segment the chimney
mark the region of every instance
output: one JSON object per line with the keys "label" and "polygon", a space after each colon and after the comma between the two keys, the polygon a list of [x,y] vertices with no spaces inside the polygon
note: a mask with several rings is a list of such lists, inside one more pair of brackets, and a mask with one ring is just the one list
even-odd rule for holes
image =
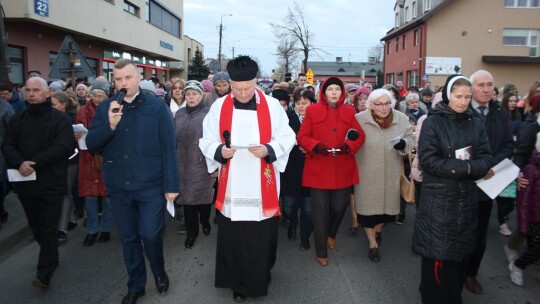
{"label": "chimney", "polygon": [[336,63],[339,64],[343,63],[342,57],[336,57]]}
{"label": "chimney", "polygon": [[372,64],[376,63],[375,57],[371,56],[372,57],[368,57],[368,61],[371,65]]}

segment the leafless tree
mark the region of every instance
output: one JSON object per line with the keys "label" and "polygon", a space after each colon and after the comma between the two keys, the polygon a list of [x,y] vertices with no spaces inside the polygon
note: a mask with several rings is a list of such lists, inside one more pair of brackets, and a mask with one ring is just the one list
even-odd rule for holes
{"label": "leafless tree", "polygon": [[289,38],[285,38],[281,39],[277,48],[277,53],[274,54],[278,56],[278,63],[281,69],[282,67],[286,74],[290,71],[290,68],[294,68],[298,63],[299,55],[299,50],[296,46],[296,41]]}
{"label": "leafless tree", "polygon": [[292,10],[290,6],[288,8],[288,12],[286,16],[280,24],[270,23],[274,31],[274,35],[279,39],[280,43],[284,41],[288,41],[294,44],[303,55],[303,63],[304,71],[307,71],[308,67],[307,62],[311,51],[316,51],[317,49],[313,46],[314,35],[309,29],[305,22],[303,11],[295,0]]}
{"label": "leafless tree", "polygon": [[384,53],[384,49],[382,45],[377,44],[370,49],[368,51],[368,58],[373,58],[374,60],[374,62],[378,63],[382,62]]}

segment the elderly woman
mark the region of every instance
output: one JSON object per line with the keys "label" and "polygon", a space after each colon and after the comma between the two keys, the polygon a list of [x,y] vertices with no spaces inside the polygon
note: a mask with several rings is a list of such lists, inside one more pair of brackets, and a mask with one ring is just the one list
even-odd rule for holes
{"label": "elderly woman", "polygon": [[375,262],[379,262],[380,256],[378,249],[382,241],[382,230],[384,223],[393,222],[400,209],[400,180],[402,156],[408,154],[414,146],[415,138],[412,128],[406,115],[392,108],[396,101],[387,89],[377,89],[370,94],[367,103],[367,110],[355,115],[356,119],[366,134],[366,141],[356,154],[356,161],[358,165],[358,169],[362,182],[355,186],[355,193],[360,194],[355,197],[356,209],[359,222],[364,229],[369,241],[369,259]]}
{"label": "elderly woman", "polygon": [[217,73],[213,77],[213,89],[210,94],[205,94],[203,101],[204,104],[209,107],[213,104],[215,100],[226,95],[226,94],[230,93],[230,78],[227,72],[222,71]]}
{"label": "elderly woman", "polygon": [[410,121],[416,125],[417,122],[420,117],[426,114],[423,110],[419,108],[419,95],[416,93],[408,93],[405,99],[407,107],[405,111],[405,113],[408,117]]}
{"label": "elderly woman", "polygon": [[208,174],[206,161],[204,156],[199,148],[199,140],[203,135],[203,120],[210,109],[202,102],[203,94],[203,86],[197,81],[191,80],[186,82],[183,92],[187,106],[176,111],[175,119],[177,142],[177,154],[179,162],[180,184],[181,192],[177,200],[184,208],[185,223],[187,230],[187,237],[184,244],[186,248],[192,248],[199,233],[199,221],[202,225],[204,235],[209,235],[211,230],[209,219],[213,194],[213,190],[214,178]]}
{"label": "elderly woman", "polygon": [[346,94],[343,83],[339,78],[330,77],[321,85],[318,102],[307,109],[306,115],[297,136],[299,145],[308,153],[306,157],[302,185],[311,188],[314,242],[318,263],[323,266],[328,265],[327,245],[330,249],[335,248],[337,232],[349,202],[351,186],[359,182],[358,173],[354,154],[364,142],[365,138],[363,130],[354,118],[355,110],[348,105],[344,104]]}
{"label": "elderly woman", "polygon": [[[112,211],[109,199],[106,192],[102,172],[102,167],[103,159],[101,155],[92,153],[87,150],[81,149],[79,161],[78,192],[79,197],[84,198],[84,203],[87,216],[87,235],[83,241],[84,246],[93,246],[99,231],[99,242],[106,242],[110,240],[110,235],[112,220]],[[95,82],[92,87],[92,101],[81,107],[77,115],[76,124],[82,124],[85,128],[90,129],[98,106],[101,102],[107,99],[110,87],[108,83],[102,82]],[[99,227],[98,214],[98,200],[102,201],[102,208],[101,227]],[[77,132],[74,136],[79,140],[83,135]]]}
{"label": "elderly woman", "polygon": [[[466,261],[475,249],[475,233],[477,222],[477,187],[475,181],[485,176],[492,166],[492,160],[490,148],[484,125],[480,118],[474,115],[469,106],[472,94],[472,84],[467,78],[460,75],[452,75],[447,78],[443,93],[443,100],[430,110],[430,114],[423,123],[419,146],[420,164],[423,170],[423,182],[413,238],[413,251],[422,256],[420,291],[423,303],[462,303],[461,292],[465,277],[467,265]],[[469,153],[469,157],[463,156]]]}

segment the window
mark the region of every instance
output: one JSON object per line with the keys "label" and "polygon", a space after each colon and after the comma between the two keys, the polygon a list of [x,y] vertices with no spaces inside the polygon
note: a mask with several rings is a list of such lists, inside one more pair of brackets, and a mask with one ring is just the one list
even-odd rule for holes
{"label": "window", "polygon": [[395,26],[396,28],[400,26],[399,15],[399,13],[396,13],[395,16]]}
{"label": "window", "polygon": [[394,74],[387,74],[386,77],[386,83],[391,84],[395,83],[394,82]]}
{"label": "window", "polygon": [[431,8],[431,0],[424,0],[424,12],[430,10]]}
{"label": "window", "polygon": [[412,4],[412,17],[413,19],[417,17],[417,11],[416,2],[415,0]]}
{"label": "window", "polygon": [[133,15],[138,16],[139,16],[139,7],[138,7],[131,3],[127,1],[124,1],[124,11],[128,12]]}
{"label": "window", "polygon": [[13,84],[23,85],[25,80],[24,69],[24,53],[23,48],[12,46],[8,46],[7,53],[10,61],[11,67],[11,74]]}
{"label": "window", "polygon": [[148,23],[150,20],[150,7],[149,0],[145,0],[145,19]]}
{"label": "window", "polygon": [[510,8],[539,8],[540,6],[540,0],[505,0],[505,7]]}
{"label": "window", "polygon": [[407,7],[409,6],[405,7],[405,22],[408,22],[410,20],[410,16],[409,7]]}
{"label": "window", "polygon": [[399,38],[396,38],[396,44],[395,51],[398,52],[399,48]]}
{"label": "window", "polygon": [[415,31],[414,29],[414,46],[416,46],[420,44],[420,30],[416,29]]}
{"label": "window", "polygon": [[414,71],[407,71],[407,78],[408,86],[418,86],[418,79],[419,81],[418,75],[418,71],[416,70],[412,70]]}
{"label": "window", "polygon": [[159,28],[167,32],[176,37],[181,38],[181,20],[169,11],[163,7],[153,0],[149,0],[149,22]]}
{"label": "window", "polygon": [[403,44],[402,47],[403,51],[406,47],[406,36],[404,33],[402,43]]}
{"label": "window", "polygon": [[388,41],[386,44],[386,54],[389,55],[390,53],[391,41]]}
{"label": "window", "polygon": [[503,46],[529,46],[529,56],[536,57],[538,56],[538,52],[540,31],[539,29],[503,29]]}

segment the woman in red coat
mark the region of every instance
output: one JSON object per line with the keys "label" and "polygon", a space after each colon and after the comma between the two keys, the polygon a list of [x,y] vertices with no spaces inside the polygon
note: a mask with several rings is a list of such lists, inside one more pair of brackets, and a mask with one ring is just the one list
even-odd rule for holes
{"label": "woman in red coat", "polygon": [[321,86],[318,102],[308,108],[307,112],[297,136],[298,143],[304,150],[308,151],[305,160],[302,185],[311,188],[314,241],[318,262],[323,266],[328,265],[327,246],[331,249],[335,248],[335,238],[349,201],[351,186],[359,182],[358,172],[354,155],[364,142],[365,134],[355,118],[356,110],[344,103],[346,95],[343,82],[338,78],[330,76]]}
{"label": "woman in red coat", "polygon": [[[84,199],[87,216],[87,235],[84,241],[84,246],[90,246],[94,243],[100,231],[99,242],[105,242],[109,241],[112,221],[112,211],[110,207],[110,202],[107,196],[101,170],[102,162],[102,155],[93,154],[87,150],[80,149],[79,164],[79,182],[78,195]],[[102,82],[96,82],[92,87],[92,100],[81,107],[77,115],[76,124],[83,124],[85,128],[90,129],[95,113],[98,104],[106,99],[109,88],[109,84]],[[99,227],[98,218],[98,198],[102,199],[102,208],[101,227]],[[76,133],[76,138],[78,139],[82,136]]]}

